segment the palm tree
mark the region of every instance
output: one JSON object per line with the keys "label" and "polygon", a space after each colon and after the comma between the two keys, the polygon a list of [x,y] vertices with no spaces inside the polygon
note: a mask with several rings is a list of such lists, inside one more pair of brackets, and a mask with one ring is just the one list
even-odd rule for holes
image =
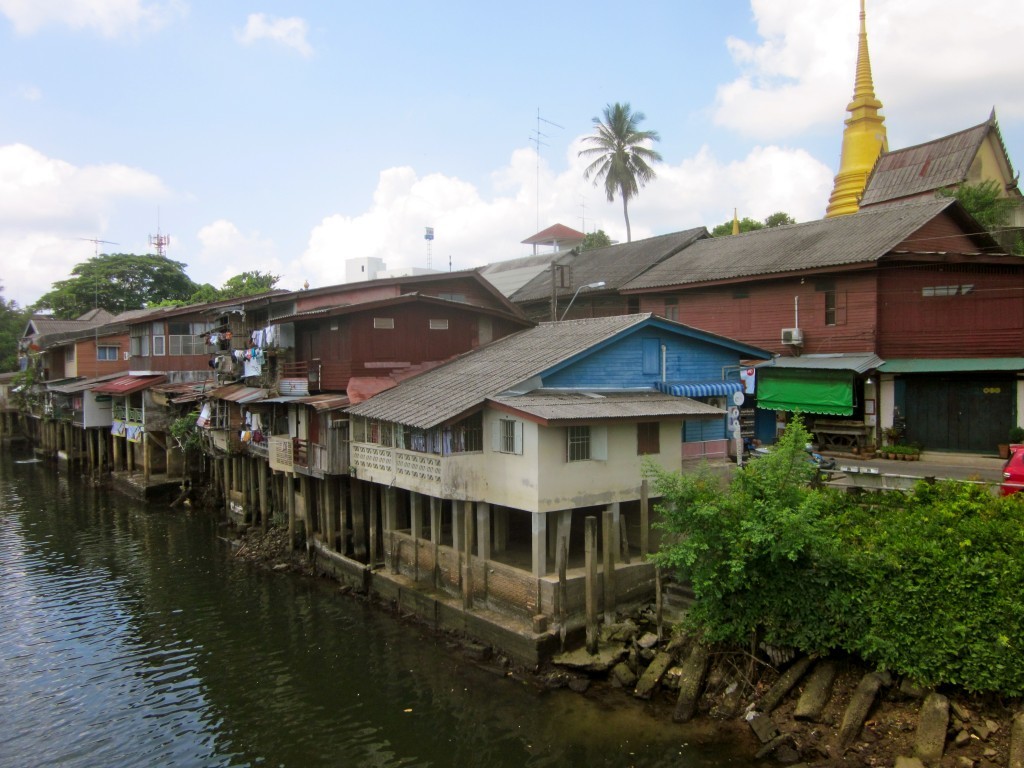
{"label": "palm tree", "polygon": [[593,176],[595,187],[602,179],[608,202],[613,202],[616,192],[621,197],[627,233],[627,242],[631,242],[631,233],[628,211],[628,201],[637,195],[640,188],[657,176],[650,164],[663,160],[658,152],[646,146],[647,142],[660,141],[657,131],[640,131],[637,125],[645,119],[643,112],[632,112],[629,104],[616,103],[606,106],[603,112],[603,120],[597,117],[592,118],[596,131],[583,140],[591,146],[579,151],[578,156],[593,160],[584,172],[584,178],[588,180]]}

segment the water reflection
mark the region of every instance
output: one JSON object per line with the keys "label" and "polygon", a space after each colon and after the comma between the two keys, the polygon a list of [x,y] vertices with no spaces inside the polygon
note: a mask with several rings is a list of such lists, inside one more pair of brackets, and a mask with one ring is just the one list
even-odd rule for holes
{"label": "water reflection", "polygon": [[264,571],[234,560],[218,537],[217,522],[206,515],[149,508],[56,474],[50,464],[16,464],[24,456],[0,455],[0,701],[0,763],[24,765],[121,766],[349,765],[388,766],[722,765],[730,761],[727,745],[701,749],[693,746],[699,732],[671,725],[668,714],[621,698],[615,705],[562,691],[546,694],[468,663],[448,647],[446,639],[405,624],[353,598],[338,595],[335,585]]}

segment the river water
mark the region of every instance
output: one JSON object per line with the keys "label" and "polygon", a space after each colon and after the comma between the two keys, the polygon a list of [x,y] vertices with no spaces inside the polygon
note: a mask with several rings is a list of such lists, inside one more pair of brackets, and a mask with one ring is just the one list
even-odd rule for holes
{"label": "river water", "polygon": [[338,591],[330,582],[271,572],[235,560],[218,536],[217,520],[202,512],[174,512],[92,487],[51,464],[5,449],[0,455],[0,766],[691,766],[695,768],[747,765],[727,743],[709,743],[707,733],[671,724],[668,705],[636,703],[622,694],[604,698],[536,688],[473,665],[435,635]]}

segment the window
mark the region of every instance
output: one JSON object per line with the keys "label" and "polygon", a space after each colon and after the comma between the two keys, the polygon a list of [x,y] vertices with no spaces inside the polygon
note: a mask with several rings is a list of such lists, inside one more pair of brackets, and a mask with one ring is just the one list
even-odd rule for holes
{"label": "window", "polygon": [[637,425],[637,455],[651,455],[660,453],[660,424],[657,422],[639,422]]}
{"label": "window", "polygon": [[[171,355],[203,355],[207,353],[205,340],[202,335],[206,333],[211,329],[212,325],[208,323],[198,322],[170,322],[168,326],[167,352]],[[157,353],[154,343],[154,354],[163,354],[163,352]]]}
{"label": "window", "polygon": [[571,462],[591,460],[591,451],[590,428],[587,426],[569,426],[567,433],[567,461]]}
{"label": "window", "polygon": [[64,357],[66,363],[75,363],[75,347],[76,346],[72,345],[65,348]]}
{"label": "window", "polygon": [[678,321],[679,317],[678,304],[678,298],[666,298],[665,300],[664,317],[669,320]]}
{"label": "window", "polygon": [[119,352],[119,346],[97,346],[97,361],[114,361],[118,360]]}
{"label": "window", "polygon": [[496,429],[494,450],[501,453],[523,455],[523,423],[517,420],[503,418],[498,420]]}
{"label": "window", "polygon": [[394,318],[387,318],[375,317],[373,320],[373,329],[394,329],[395,325],[394,322]]}
{"label": "window", "polygon": [[972,292],[974,288],[974,284],[966,284],[962,285],[950,285],[922,287],[922,297],[944,297],[960,295],[966,295]]}
{"label": "window", "polygon": [[429,319],[429,330],[448,330],[449,326],[449,322],[448,319]]}
{"label": "window", "polygon": [[164,324],[161,322],[154,322],[152,325],[152,354],[155,356],[162,356],[166,354],[165,338],[164,333]]}
{"label": "window", "polygon": [[465,294],[457,293],[439,293],[438,298],[449,301],[461,303],[467,303],[467,299]]}
{"label": "window", "polygon": [[825,324],[830,326],[832,325],[836,325],[836,294],[835,290],[828,290],[824,292],[825,306]]}
{"label": "window", "polygon": [[483,424],[482,413],[478,412],[444,429],[442,437],[443,443],[443,455],[483,451]]}
{"label": "window", "polygon": [[130,330],[130,355],[135,356],[148,357],[150,354],[150,328],[147,326],[133,326]]}

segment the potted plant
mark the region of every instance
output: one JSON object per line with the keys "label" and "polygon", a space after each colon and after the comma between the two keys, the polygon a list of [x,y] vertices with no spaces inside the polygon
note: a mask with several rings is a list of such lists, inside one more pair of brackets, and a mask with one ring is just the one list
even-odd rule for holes
{"label": "potted plant", "polygon": [[1019,446],[1024,443],[1024,427],[1019,426],[1015,426],[1010,429],[1008,435],[1010,448]]}

